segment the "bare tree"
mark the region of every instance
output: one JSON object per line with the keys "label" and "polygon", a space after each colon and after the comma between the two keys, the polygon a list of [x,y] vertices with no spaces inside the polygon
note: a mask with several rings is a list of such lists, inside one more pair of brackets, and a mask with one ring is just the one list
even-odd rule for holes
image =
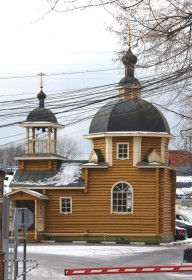
{"label": "bare tree", "polygon": [[17,161],[14,160],[15,157],[20,155],[24,154],[25,147],[24,144],[15,145],[13,144],[9,144],[11,145],[7,145],[0,149],[0,165],[2,169],[11,168],[13,168],[17,166]]}
{"label": "bare tree", "polygon": [[132,27],[131,36],[131,45],[132,49],[136,48],[136,52],[139,57],[139,64],[136,66],[145,69],[152,69],[146,79],[148,85],[152,78],[162,86],[173,87],[176,85],[176,92],[174,98],[181,93],[187,84],[191,81],[192,45],[191,37],[192,33],[192,0],[186,0],[112,0],[67,0],[63,1],[59,0],[48,0],[50,7],[50,11],[62,12],[65,13],[70,11],[88,9],[88,8],[101,7],[112,14],[117,21],[118,28],[111,27],[110,30],[116,33],[119,37],[119,41],[124,50],[127,49],[127,25]]}
{"label": "bare tree", "polygon": [[78,158],[82,155],[81,154],[80,150],[76,141],[70,138],[64,137],[58,139],[57,146],[57,154],[67,158],[70,159],[80,159]]}
{"label": "bare tree", "polygon": [[192,88],[191,86],[192,82],[191,76],[192,70],[192,0],[115,0],[67,0],[63,1],[59,0],[48,0],[50,7],[50,11],[62,12],[64,13],[72,11],[99,7],[103,8],[115,18],[117,22],[117,27],[112,27],[108,29],[119,37],[119,41],[121,48],[120,53],[126,51],[128,38],[127,25],[131,26],[131,37],[129,41],[132,49],[138,57],[138,61],[137,68],[143,70],[141,72],[143,76],[142,91],[144,97],[150,97],[154,103],[162,109],[172,112],[179,118],[178,124],[185,125],[185,129],[191,128],[192,118],[189,103],[190,103]]}

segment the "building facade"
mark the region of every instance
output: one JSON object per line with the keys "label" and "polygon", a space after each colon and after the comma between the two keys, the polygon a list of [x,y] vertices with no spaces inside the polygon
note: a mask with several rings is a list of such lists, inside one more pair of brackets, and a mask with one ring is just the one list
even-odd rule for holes
{"label": "building facade", "polygon": [[[125,76],[119,83],[117,90],[117,97],[99,109],[95,115],[90,125],[89,134],[84,137],[93,143],[88,162],[72,161],[57,155],[57,130],[60,126],[54,114],[49,110],[44,108],[44,101],[46,96],[42,90],[38,95],[39,107],[30,112],[25,122],[20,125],[26,129],[26,154],[18,158],[18,169],[11,184],[11,191],[8,195],[12,202],[12,207],[27,207],[35,214],[35,221],[29,232],[32,239],[39,240],[45,239],[62,240],[98,240],[159,242],[173,240],[175,232],[175,206],[176,176],[175,169],[170,165],[168,147],[169,141],[172,137],[167,121],[160,111],[150,103],[141,98],[141,85],[134,75],[134,68],[138,58],[129,49],[122,59],[125,69]],[[46,135],[43,139],[38,136],[39,130],[45,131]]]}

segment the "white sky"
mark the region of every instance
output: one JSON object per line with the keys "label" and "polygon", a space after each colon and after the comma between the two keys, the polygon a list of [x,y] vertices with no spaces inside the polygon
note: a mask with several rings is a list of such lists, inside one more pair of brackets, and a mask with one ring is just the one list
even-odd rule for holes
{"label": "white sky", "polygon": [[[116,68],[118,66],[112,61],[117,57],[115,52],[118,52],[121,47],[116,36],[105,29],[110,26],[115,26],[115,23],[111,15],[101,8],[95,8],[65,13],[58,13],[52,12],[40,19],[49,9],[47,0],[1,0],[0,3],[0,70],[0,96],[1,100],[21,98],[26,98],[26,102],[29,97],[36,96],[40,89],[40,77],[37,75],[42,72],[48,75],[69,72],[85,71]],[[108,71],[105,72],[63,75],[56,76],[52,75],[44,78],[43,86],[48,100],[49,94],[53,91],[62,91],[68,89],[76,89],[118,83],[124,74],[117,71]],[[68,136],[78,141],[80,148],[84,153],[83,158],[87,158],[90,152],[90,146],[89,141],[83,139],[83,135],[88,133],[90,120],[69,127],[61,131],[61,136]],[[20,139],[25,137],[25,129],[17,127],[0,128],[0,146],[11,141]],[[34,78],[21,78],[17,79],[9,77],[34,75]],[[89,0],[78,0],[85,5]],[[22,133],[24,137],[18,136],[13,136]],[[24,121],[25,118],[18,121]],[[1,79],[5,77],[9,79]]]}
{"label": "white sky", "polygon": [[116,38],[110,33],[106,31],[106,26],[112,23],[112,17],[102,9],[91,9],[83,11],[78,11],[66,13],[57,13],[53,12],[46,16],[42,19],[38,20],[49,8],[46,0],[22,0],[18,1],[12,0],[1,0],[0,5],[0,22],[1,28],[0,33],[1,37],[0,52],[0,73],[20,73],[24,74],[33,73],[37,74],[42,71],[46,73],[66,70],[70,71],[75,70],[77,66],[84,70],[86,66],[111,66],[113,51],[117,51]]}
{"label": "white sky", "polygon": [[[13,0],[1,0],[0,3],[0,68],[0,100],[15,99],[19,96],[26,99],[32,96],[36,96],[40,89],[40,77],[37,75],[41,72],[48,74],[55,74],[63,72],[70,72],[105,69],[110,69],[116,67],[113,62],[115,55],[119,48],[117,38],[111,33],[106,31],[106,27],[114,24],[112,16],[102,9],[97,8],[66,13],[57,13],[53,12],[40,19],[49,9],[49,7],[46,0],[21,0],[17,1]],[[117,71],[95,73],[93,74],[88,73],[76,75],[49,76],[44,78],[43,86],[48,100],[49,96],[49,92],[70,89],[77,89],[119,82],[121,77]],[[85,122],[75,126],[70,127],[62,131],[61,135],[66,135],[78,140],[81,149],[88,155],[90,149],[89,140],[83,140],[83,135],[88,132],[89,122]],[[20,139],[21,136],[12,138],[11,136],[16,134],[25,133],[25,129],[16,127],[1,128],[0,145],[11,142],[14,139]],[[27,76],[33,74],[34,78],[26,78],[14,79],[9,77],[22,76]],[[83,5],[88,1],[84,0]],[[9,79],[1,79],[5,77]]]}

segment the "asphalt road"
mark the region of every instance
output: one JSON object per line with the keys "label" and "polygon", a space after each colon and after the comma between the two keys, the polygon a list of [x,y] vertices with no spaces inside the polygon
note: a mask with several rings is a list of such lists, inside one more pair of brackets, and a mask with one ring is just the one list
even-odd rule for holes
{"label": "asphalt road", "polygon": [[[131,246],[121,245],[121,247],[125,246],[129,249],[133,251],[131,254],[127,253],[118,256],[112,255],[101,255],[83,256],[67,255],[49,254],[49,246],[47,246],[47,253],[42,252],[28,253],[27,258],[30,259],[36,259],[38,262],[38,267],[25,275],[27,280],[59,280],[63,279],[84,280],[93,280],[97,279],[106,280],[104,279],[113,280],[117,279],[136,280],[159,280],[192,279],[192,273],[166,273],[122,274],[95,275],[83,276],[84,275],[76,276],[64,276],[64,269],[90,267],[108,267],[154,265],[177,265],[182,263],[184,249],[192,247],[192,244],[176,246],[164,247],[159,250],[159,246],[157,246],[155,251],[143,252],[134,252],[134,248]],[[59,251],[61,247],[60,245],[56,245]],[[88,245],[84,245],[86,249],[90,248]],[[106,245],[103,245],[103,250],[106,250]],[[71,245],[73,250],[76,245]],[[30,264],[32,268],[34,264]],[[32,246],[39,246],[37,245],[29,245]],[[21,277],[17,279],[23,279]]]}

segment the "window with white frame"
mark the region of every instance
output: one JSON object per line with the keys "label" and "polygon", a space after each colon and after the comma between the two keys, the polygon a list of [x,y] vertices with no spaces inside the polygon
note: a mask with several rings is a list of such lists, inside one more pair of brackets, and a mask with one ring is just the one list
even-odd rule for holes
{"label": "window with white frame", "polygon": [[118,182],[112,189],[112,213],[132,213],[133,209],[133,194],[132,187],[128,184],[125,182]]}
{"label": "window with white frame", "polygon": [[60,199],[60,213],[68,214],[72,213],[72,198],[68,197],[63,197],[61,198]]}
{"label": "window with white frame", "polygon": [[126,160],[124,159],[129,159],[129,143],[117,143],[117,159]]}

